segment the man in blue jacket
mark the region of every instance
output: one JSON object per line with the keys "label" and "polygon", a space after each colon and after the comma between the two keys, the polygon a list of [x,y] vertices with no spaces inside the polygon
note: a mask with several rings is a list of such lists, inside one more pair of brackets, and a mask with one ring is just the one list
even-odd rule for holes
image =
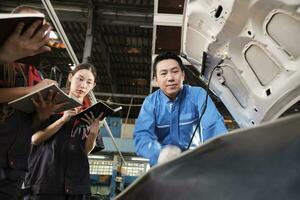
{"label": "man in blue jacket", "polygon": [[219,113],[211,99],[208,96],[207,108],[200,122],[199,118],[205,102],[206,92],[204,89],[183,84],[185,76],[181,59],[175,54],[167,52],[161,54],[156,57],[153,65],[155,78],[159,87],[159,89],[147,97],[144,101],[137,120],[134,131],[134,140],[137,155],[148,158],[151,166],[155,165],[163,152],[163,148],[172,146],[171,151],[176,152],[176,147],[180,151],[185,151],[188,147],[194,131],[199,122],[200,125],[192,141],[190,148],[194,148],[209,139],[218,135],[226,133],[227,130],[224,124],[223,118]]}

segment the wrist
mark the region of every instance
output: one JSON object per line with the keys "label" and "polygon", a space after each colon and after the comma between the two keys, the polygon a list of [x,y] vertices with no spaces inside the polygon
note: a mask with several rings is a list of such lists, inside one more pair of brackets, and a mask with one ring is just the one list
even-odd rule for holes
{"label": "wrist", "polygon": [[64,124],[65,123],[69,121],[69,119],[63,116],[63,117],[60,118],[60,122]]}
{"label": "wrist", "polygon": [[4,52],[0,49],[0,64],[4,64],[9,63],[9,59],[6,58],[8,57],[6,57]]}
{"label": "wrist", "polygon": [[98,136],[98,132],[96,131],[90,131],[89,134],[91,137],[96,138]]}
{"label": "wrist", "polygon": [[35,86],[27,86],[29,87],[25,87],[23,88],[26,94],[32,93],[32,92],[36,90]]}
{"label": "wrist", "polygon": [[40,122],[41,120],[41,122],[46,120],[51,116],[49,115],[45,115],[38,113],[38,118]]}
{"label": "wrist", "polygon": [[13,62],[16,60],[12,57],[10,56],[13,55],[11,52],[4,51],[6,50],[2,47],[2,49],[0,46],[0,63],[4,64]]}

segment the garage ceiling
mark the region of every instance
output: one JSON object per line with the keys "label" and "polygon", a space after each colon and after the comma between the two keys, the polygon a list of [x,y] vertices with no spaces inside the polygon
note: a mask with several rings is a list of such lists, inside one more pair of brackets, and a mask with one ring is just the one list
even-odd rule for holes
{"label": "garage ceiling", "polygon": [[[172,13],[179,14],[183,13],[184,0],[140,0],[73,0],[65,1],[51,0],[52,4],[79,62],[87,61],[95,65],[97,69],[97,85],[94,91],[96,98],[111,103],[112,107],[122,106],[123,110],[115,114],[123,118],[137,118],[142,103],[145,97],[152,91],[151,79],[151,63],[153,55],[165,51],[171,51],[180,54],[181,27],[153,26],[154,11],[168,14]],[[59,74],[62,73],[61,82],[61,86],[63,87],[72,62],[66,49],[60,49],[52,48],[52,52],[47,54],[42,55],[40,68],[48,77],[59,80]],[[22,5],[30,5],[38,8],[47,15],[41,0],[0,0],[0,13],[8,13],[17,6]],[[191,66],[187,66],[186,75],[187,82],[192,85],[204,85],[201,81],[195,77],[199,75],[197,71]],[[220,111],[226,118],[230,118],[228,111],[218,99],[214,98],[216,104]],[[134,122],[130,120],[126,122]]]}
{"label": "garage ceiling", "polygon": [[[95,0],[91,1],[83,0],[73,0],[71,1],[51,1],[54,8],[78,59],[81,63],[84,57],[85,42],[92,38],[92,46],[90,54],[84,58],[94,64],[97,69],[97,85],[94,91],[97,99],[106,100],[109,102],[119,103],[123,105],[123,109],[118,115],[125,118],[128,114],[129,104],[138,105],[142,104],[144,97],[150,92],[150,79],[152,36],[153,12],[153,0]],[[56,72],[62,71],[63,76],[62,85],[64,85],[72,61],[65,49],[52,49],[51,53],[43,55],[41,61],[41,67],[46,74],[50,76],[53,67],[56,66]],[[8,0],[0,0],[0,13],[8,13],[15,7],[19,5],[29,5],[37,7],[46,14],[46,12],[40,0]],[[136,118],[140,108],[139,106],[132,106],[129,115],[130,118]],[[87,36],[87,28],[91,26],[94,27],[89,38]]]}

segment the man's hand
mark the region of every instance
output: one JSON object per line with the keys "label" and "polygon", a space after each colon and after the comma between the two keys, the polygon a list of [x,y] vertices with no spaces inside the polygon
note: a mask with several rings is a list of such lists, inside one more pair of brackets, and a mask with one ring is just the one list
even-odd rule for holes
{"label": "man's hand", "polygon": [[28,29],[23,32],[24,23],[20,23],[15,30],[0,48],[0,63],[9,63],[25,57],[31,56],[42,53],[51,51],[51,48],[46,45],[49,40],[49,35],[51,30],[51,26],[47,23],[42,25],[43,22],[40,19],[31,25]]}
{"label": "man's hand", "polygon": [[46,99],[43,99],[42,95],[39,93],[37,98],[33,98],[32,100],[36,108],[39,120],[42,121],[43,121],[49,118],[54,112],[62,107],[68,103],[69,102],[64,102],[57,104],[56,105],[55,100],[57,93],[57,92],[55,93],[51,90],[50,90]]}
{"label": "man's hand", "polygon": [[[32,101],[34,104],[36,108],[39,120],[43,121],[44,120],[48,119],[53,112],[57,110],[66,104],[68,102],[63,102],[59,104],[55,104],[55,100],[57,93],[55,93],[51,90],[50,90],[45,100],[40,93],[39,93],[37,97],[33,98]],[[43,80],[37,84],[31,87],[30,88],[31,92],[35,91],[53,83],[57,85],[59,84],[55,81],[50,79],[45,79]]]}
{"label": "man's hand", "polygon": [[173,159],[177,157],[181,154],[181,149],[179,147],[172,145],[166,145],[166,146],[161,149],[163,150],[161,150],[158,158],[158,162],[157,163],[159,164],[164,163]]}

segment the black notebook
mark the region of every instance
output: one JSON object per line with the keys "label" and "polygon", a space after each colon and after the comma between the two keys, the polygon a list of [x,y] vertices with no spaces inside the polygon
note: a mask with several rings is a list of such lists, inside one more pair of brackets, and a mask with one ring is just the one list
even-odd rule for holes
{"label": "black notebook", "polygon": [[[18,24],[22,22],[24,23],[23,32],[34,22],[38,20],[42,20],[45,18],[44,14],[40,13],[22,13],[14,14],[9,13],[5,14],[0,14],[0,27],[2,27],[0,33],[0,45],[2,45],[15,30]],[[39,64],[40,59],[39,55],[34,55],[36,56],[26,57],[21,59],[16,61],[16,62],[35,65]]]}
{"label": "black notebook", "polygon": [[102,118],[101,119],[105,118],[105,117],[110,115],[122,109],[122,107],[118,107],[114,109],[110,107],[104,103],[100,101],[98,102],[84,110],[72,117],[76,119],[86,118],[85,114],[88,114],[86,115],[90,116],[90,112],[92,112],[95,118],[96,118],[103,112]]}
{"label": "black notebook", "polygon": [[8,105],[16,109],[27,113],[31,113],[35,111],[36,109],[31,99],[37,97],[39,92],[45,100],[46,97],[51,89],[54,93],[58,92],[55,98],[55,103],[61,103],[67,101],[69,103],[65,105],[59,109],[55,111],[57,113],[62,112],[66,110],[71,109],[75,107],[81,106],[80,102],[77,98],[68,96],[68,95],[57,86],[53,83],[31,93],[12,101],[8,103]]}

